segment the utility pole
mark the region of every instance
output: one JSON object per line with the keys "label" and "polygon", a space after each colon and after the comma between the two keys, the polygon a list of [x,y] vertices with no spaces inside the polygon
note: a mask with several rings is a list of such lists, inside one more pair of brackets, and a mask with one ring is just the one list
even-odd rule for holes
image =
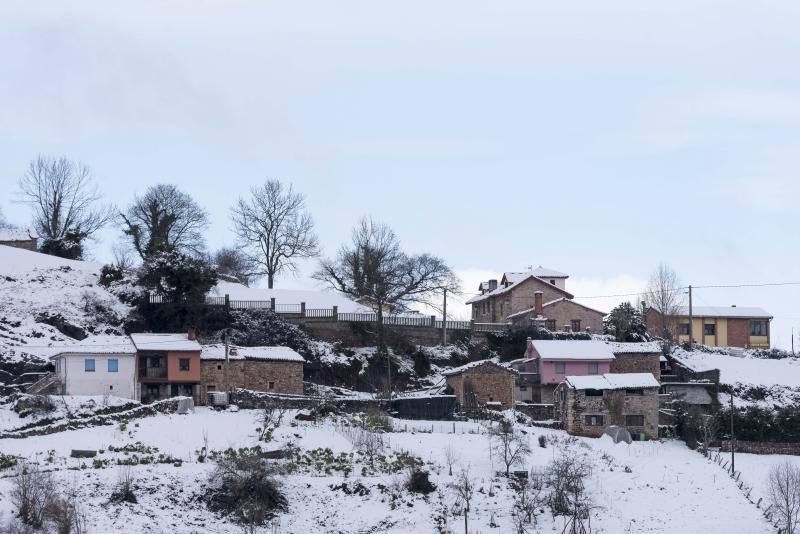
{"label": "utility pole", "polygon": [[731,472],[734,477],[735,475],[735,455],[734,448],[735,450],[734,427],[734,412],[733,395],[733,391],[731,391],[730,400],[730,435],[731,457]]}
{"label": "utility pole", "polygon": [[447,344],[447,290],[445,287],[443,294],[443,310],[442,333],[442,342],[443,346]]}
{"label": "utility pole", "polygon": [[791,336],[791,346],[792,354],[793,358],[795,356],[794,343],[794,327],[792,327]]}
{"label": "utility pole", "polygon": [[692,287],[690,284],[688,287],[688,291],[689,299],[688,297],[689,307],[689,344],[692,348],[694,343],[693,332],[693,318],[692,295]]}
{"label": "utility pole", "polygon": [[224,374],[225,389],[227,398],[226,400],[230,403],[230,391],[229,368],[229,330],[226,330],[223,335],[225,355]]}

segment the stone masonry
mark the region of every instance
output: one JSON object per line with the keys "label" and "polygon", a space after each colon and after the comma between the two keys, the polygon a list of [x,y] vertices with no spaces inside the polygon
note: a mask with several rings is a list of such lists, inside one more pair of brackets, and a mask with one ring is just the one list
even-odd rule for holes
{"label": "stone masonry", "polygon": [[[656,439],[658,435],[658,388],[644,388],[641,395],[632,394],[625,390],[603,390],[603,396],[586,396],[586,390],[579,390],[569,387],[565,382],[560,384],[556,390],[555,416],[561,420],[564,429],[570,434],[591,437],[600,437],[605,428],[611,425],[625,427],[633,435],[642,433],[649,439]],[[626,424],[627,415],[644,416],[644,426],[634,426]],[[586,416],[597,415],[604,417],[601,425],[587,425]]]}
{"label": "stone masonry", "polygon": [[610,369],[610,373],[652,373],[655,378],[660,381],[660,353],[615,353],[615,359],[611,362]]}
{"label": "stone masonry", "polygon": [[602,333],[603,329],[603,318],[605,314],[599,311],[588,308],[570,300],[564,299],[543,307],[542,313],[545,318],[551,320],[555,320],[556,330],[562,330],[567,326],[571,326],[573,320],[581,320],[580,331],[585,331],[588,326],[593,333]]}
{"label": "stone masonry", "polygon": [[[229,365],[230,389],[243,389],[273,393],[303,395],[303,362],[296,362],[278,361],[258,359],[250,360],[230,360]],[[225,362],[221,360],[202,359],[201,364],[201,403],[207,403],[207,391],[225,391]]]}
{"label": "stone masonry", "polygon": [[486,362],[446,377],[447,385],[453,392],[462,408],[468,408],[475,402],[479,405],[484,405],[488,402],[498,402],[505,407],[513,406],[514,399],[514,387],[515,373],[511,370],[498,365],[492,362]]}
{"label": "stone masonry", "polygon": [[543,301],[546,302],[570,295],[565,291],[539,279],[531,278],[511,286],[510,290],[500,294],[472,304],[473,313],[472,318],[477,323],[492,323],[503,322],[508,315],[534,307],[534,293],[540,290],[543,294]]}

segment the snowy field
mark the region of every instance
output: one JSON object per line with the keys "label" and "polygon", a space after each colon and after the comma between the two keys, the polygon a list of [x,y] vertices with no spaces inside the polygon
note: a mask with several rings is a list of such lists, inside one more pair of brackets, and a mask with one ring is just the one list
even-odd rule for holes
{"label": "snowy field", "polygon": [[672,353],[674,357],[695,371],[720,370],[720,382],[727,384],[740,384],[769,387],[775,385],[794,388],[800,387],[800,358],[772,359],[757,358],[745,355],[740,357],[715,352],[689,351],[679,349]]}
{"label": "snowy field", "polygon": [[[188,415],[161,415],[119,424],[14,440],[0,440],[0,451],[34,460],[54,473],[64,485],[77,484],[89,519],[90,532],[242,532],[242,528],[208,511],[200,499],[213,464],[198,462],[198,452],[206,439],[211,451],[257,445],[257,411],[222,412],[201,408]],[[463,532],[463,517],[456,514],[453,478],[447,474],[445,451],[451,445],[458,453],[455,471],[468,467],[479,488],[470,513],[470,532],[514,532],[511,515],[514,493],[505,478],[492,475],[504,469],[490,453],[485,427],[475,422],[440,422],[391,420],[395,431],[385,435],[389,452],[406,451],[424,461],[438,490],[423,498],[403,489],[406,472],[362,476],[358,464],[347,478],[342,473],[304,472],[279,476],[290,506],[265,532],[281,533],[334,532],[382,532],[405,533],[438,532],[437,522],[454,532]],[[760,514],[720,467],[675,441],[614,444],[608,439],[572,439],[560,431],[523,426],[533,451],[523,469],[543,470],[553,459],[565,451],[585,457],[594,466],[587,486],[596,507],[591,521],[595,533],[721,533],[758,534],[770,531]],[[341,426],[329,419],[319,423],[295,421],[290,412],[269,443],[260,443],[267,450],[280,449],[290,442],[305,451],[327,446],[335,453],[354,451]],[[138,448],[153,447],[151,454],[168,458],[169,463],[134,466],[139,504],[108,504],[119,473],[115,461],[133,454],[109,450],[139,442]],[[765,464],[783,457],[756,457],[741,454],[741,469],[756,485],[766,475]],[[6,520],[14,511],[9,499],[11,483],[8,470],[0,473],[0,510]],[[539,532],[560,532],[564,521],[545,512],[539,517]],[[368,495],[349,494],[332,488],[342,482],[364,484]],[[71,449],[103,449],[95,460],[70,458]],[[538,446],[538,435],[548,436],[547,447]]]}

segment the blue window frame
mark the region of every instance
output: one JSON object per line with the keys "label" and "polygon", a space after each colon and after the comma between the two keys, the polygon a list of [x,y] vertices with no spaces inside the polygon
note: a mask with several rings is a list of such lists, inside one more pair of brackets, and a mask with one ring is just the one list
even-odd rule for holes
{"label": "blue window frame", "polygon": [[95,359],[86,359],[84,360],[85,364],[85,372],[95,372]]}
{"label": "blue window frame", "polygon": [[107,360],[108,364],[108,369],[107,367],[108,372],[118,372],[118,359],[109,359]]}

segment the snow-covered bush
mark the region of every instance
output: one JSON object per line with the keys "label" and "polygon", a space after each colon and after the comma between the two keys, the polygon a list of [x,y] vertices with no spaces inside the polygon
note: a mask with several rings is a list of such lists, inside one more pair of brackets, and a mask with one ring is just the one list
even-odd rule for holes
{"label": "snow-covered bush", "polygon": [[426,495],[436,490],[436,486],[429,481],[429,472],[418,468],[414,468],[409,471],[409,475],[405,485],[409,492]]}

